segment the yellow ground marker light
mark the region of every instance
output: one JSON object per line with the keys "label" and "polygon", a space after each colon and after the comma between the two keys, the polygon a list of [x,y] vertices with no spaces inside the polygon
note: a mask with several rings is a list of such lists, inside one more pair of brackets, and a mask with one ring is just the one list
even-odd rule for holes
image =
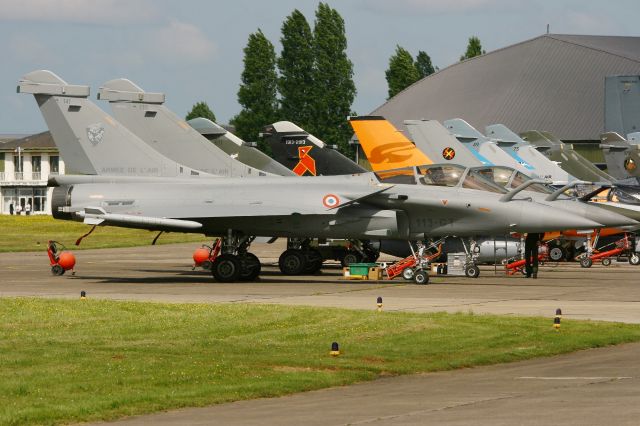
{"label": "yellow ground marker light", "polygon": [[333,342],[331,346],[330,356],[336,357],[340,355],[339,345],[338,342]]}
{"label": "yellow ground marker light", "polygon": [[556,308],[556,313],[555,315],[554,322],[553,326],[556,331],[559,331],[560,329],[562,312],[560,308],[558,308],[557,310]]}

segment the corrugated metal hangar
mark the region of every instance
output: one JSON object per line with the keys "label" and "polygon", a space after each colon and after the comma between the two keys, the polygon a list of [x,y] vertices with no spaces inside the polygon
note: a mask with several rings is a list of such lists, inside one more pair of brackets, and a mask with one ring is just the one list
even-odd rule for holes
{"label": "corrugated metal hangar", "polygon": [[517,132],[529,130],[545,130],[568,142],[597,141],[604,128],[604,115],[605,77],[612,75],[629,75],[640,74],[640,37],[572,35],[545,34],[541,36],[454,64],[415,83],[373,111],[371,115],[382,115],[400,128],[404,119],[435,119],[441,121],[457,117],[462,118],[481,131],[489,124],[501,123]]}

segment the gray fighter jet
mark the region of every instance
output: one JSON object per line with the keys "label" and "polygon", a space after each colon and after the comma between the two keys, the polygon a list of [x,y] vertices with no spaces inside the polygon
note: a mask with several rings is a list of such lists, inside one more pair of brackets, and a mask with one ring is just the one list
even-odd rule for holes
{"label": "gray fighter jet", "polygon": [[493,141],[486,137],[463,119],[458,118],[444,121],[444,126],[461,142],[462,142],[483,165],[498,165],[510,167],[537,178],[545,178],[536,173],[534,167],[518,156],[514,156],[509,154],[503,150]]}
{"label": "gray fighter jet", "polygon": [[274,175],[289,176],[294,176],[293,172],[283,165],[256,148],[255,143],[247,143],[221,126],[206,118],[199,117],[187,121],[187,123],[201,134],[207,139],[230,156],[243,163],[255,168]]}
{"label": "gray fighter jet", "polygon": [[[108,170],[94,167],[91,171],[104,176],[55,177],[50,181],[53,186],[52,209],[55,218],[80,221],[92,225],[107,225],[154,230],[177,231],[223,236],[223,251],[212,267],[213,276],[220,281],[255,278],[261,269],[258,259],[248,251],[252,236],[305,237],[310,235],[327,238],[422,240],[430,236],[453,235],[503,234],[510,232],[540,232],[573,228],[595,228],[603,224],[565,210],[558,210],[530,199],[516,197],[518,191],[506,194],[459,187],[429,185],[416,170],[404,170],[378,175],[371,173],[332,177],[315,177],[302,181],[297,177],[264,176],[260,179],[199,177],[195,179],[183,179],[178,163],[172,162],[174,174],[163,178],[165,157],[151,150],[157,165],[152,172],[124,177],[109,175]],[[119,172],[118,161],[144,149],[147,145],[87,100],[88,87],[69,85],[51,72],[37,71],[26,75],[19,81],[18,92],[34,95],[57,144],[74,147],[80,155],[70,157],[68,162],[95,165],[96,156],[106,156],[103,162],[112,162]],[[292,250],[286,258],[291,262],[305,263],[305,256],[298,250]],[[402,178],[404,184],[393,183]]]}
{"label": "gray fighter jet", "polygon": [[628,140],[625,140],[622,136],[615,132],[608,132],[601,135],[601,145],[607,165],[607,169],[608,173],[617,179],[623,180],[631,178],[640,178],[640,133],[633,133],[628,135]]}
{"label": "gray fighter jet", "polygon": [[574,150],[572,145],[564,143],[548,132],[536,131],[528,131],[520,134],[521,138],[535,146],[538,150],[552,161],[557,163],[567,172],[576,178],[584,181],[610,183],[616,180],[613,177],[601,170],[588,160]]}

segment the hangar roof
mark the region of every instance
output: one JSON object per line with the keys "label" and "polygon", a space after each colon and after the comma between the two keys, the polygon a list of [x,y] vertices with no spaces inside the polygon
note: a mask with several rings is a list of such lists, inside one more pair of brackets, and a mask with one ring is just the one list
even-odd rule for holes
{"label": "hangar roof", "polygon": [[640,74],[640,37],[599,36],[546,34],[541,36],[454,64],[415,83],[370,113],[384,116],[400,128],[404,128],[402,121],[406,119],[435,119],[441,121],[457,117],[464,119],[484,133],[484,126],[501,123],[517,132],[535,129],[548,131],[565,141],[598,140],[604,128],[604,84],[606,75]]}

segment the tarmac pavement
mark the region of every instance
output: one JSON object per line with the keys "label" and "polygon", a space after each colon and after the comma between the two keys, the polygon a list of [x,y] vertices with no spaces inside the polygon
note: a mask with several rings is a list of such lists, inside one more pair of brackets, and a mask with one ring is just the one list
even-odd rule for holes
{"label": "tarmac pavement", "polygon": [[[420,312],[440,311],[553,316],[557,307],[562,309],[564,318],[601,320],[640,323],[640,268],[623,263],[606,267],[598,265],[586,270],[575,264],[551,264],[541,267],[538,280],[506,275],[503,270],[483,266],[480,278],[437,276],[425,287],[397,279],[393,281],[344,281],[338,264],[323,269],[323,273],[308,277],[283,277],[278,273],[277,258],[284,247],[277,244],[253,244],[253,251],[262,259],[264,272],[259,281],[227,284],[215,283],[207,271],[191,270],[191,255],[196,245],[185,244],[116,249],[76,251],[77,266],[75,275],[52,276],[45,251],[34,253],[0,253],[0,297],[30,296],[65,298],[77,298],[83,289],[90,298],[170,302],[231,303],[263,303],[374,309],[377,296],[383,296],[384,310]],[[202,408],[178,410],[123,420],[124,424],[263,424],[298,425],[376,424],[393,425],[433,424],[456,425],[462,424],[521,425],[548,424],[640,424],[640,343],[592,350],[550,358],[487,367],[384,379],[352,386],[328,389],[279,398],[245,401]]]}

